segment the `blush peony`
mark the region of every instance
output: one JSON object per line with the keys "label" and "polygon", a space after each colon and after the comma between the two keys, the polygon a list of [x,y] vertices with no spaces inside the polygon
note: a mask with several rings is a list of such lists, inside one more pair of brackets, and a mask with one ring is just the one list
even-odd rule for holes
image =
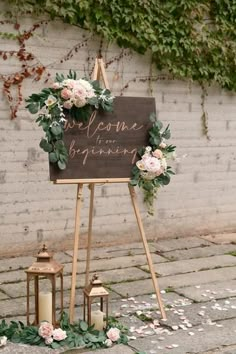
{"label": "blush peony", "polygon": [[46,338],[51,337],[53,332],[53,328],[52,324],[51,324],[48,322],[41,322],[38,332],[39,336],[43,337],[41,338]]}
{"label": "blush peony", "polygon": [[161,169],[161,165],[159,160],[157,158],[153,157],[148,157],[150,158],[145,159],[145,170],[147,170],[147,171],[156,173],[157,172]]}
{"label": "blush peony", "polygon": [[59,341],[63,340],[68,337],[67,336],[66,331],[63,331],[61,328],[58,328],[54,330],[53,331],[52,335],[54,340]]}
{"label": "blush peony", "polygon": [[109,338],[112,342],[116,342],[120,337],[120,330],[117,328],[110,328],[107,333],[107,334],[108,340]]}

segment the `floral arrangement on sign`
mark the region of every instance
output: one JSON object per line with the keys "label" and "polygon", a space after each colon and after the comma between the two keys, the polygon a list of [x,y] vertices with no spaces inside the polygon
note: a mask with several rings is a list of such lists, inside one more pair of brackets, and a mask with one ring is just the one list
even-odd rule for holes
{"label": "floral arrangement on sign", "polygon": [[78,347],[89,348],[93,349],[110,347],[114,344],[119,343],[127,344],[128,338],[126,335],[127,329],[116,320],[112,318],[109,319],[107,328],[103,331],[94,330],[94,325],[89,327],[85,321],[81,321],[70,324],[67,313],[63,313],[61,319],[59,328],[53,328],[52,324],[42,321],[39,327],[33,326],[26,326],[21,322],[12,321],[8,325],[4,319],[0,324],[0,336],[3,336],[4,344],[5,346],[7,343],[7,339],[12,342],[17,343],[22,343],[32,345],[36,345],[44,347],[49,347],[53,349],[57,349],[63,347],[67,347],[71,348]]}
{"label": "floral arrangement on sign", "polygon": [[175,174],[167,164],[167,160],[172,158],[176,147],[172,145],[168,145],[166,142],[171,136],[169,125],[164,129],[161,121],[156,119],[156,115],[152,112],[150,119],[152,123],[152,127],[149,131],[149,146],[142,148],[139,152],[141,159],[137,161],[132,170],[132,178],[130,182],[131,185],[141,187],[144,193],[144,201],[147,205],[149,214],[153,215],[153,207],[154,199],[156,198],[158,189],[162,186],[168,185],[170,181],[170,175]]}
{"label": "floral arrangement on sign", "polygon": [[26,107],[32,115],[38,113],[38,117],[36,121],[43,129],[45,136],[40,142],[40,147],[49,154],[49,162],[56,163],[60,170],[66,169],[66,164],[68,160],[68,153],[63,140],[64,136],[64,130],[65,118],[67,113],[76,121],[86,122],[90,116],[94,109],[102,109],[107,112],[112,111],[113,97],[108,89],[102,89],[97,81],[92,81],[85,78],[81,79],[77,79],[76,72],[70,71],[66,78],[62,75],[56,74],[56,79],[50,88],[45,88],[38,94],[33,94],[25,101],[28,103]]}
{"label": "floral arrangement on sign", "polygon": [[[49,161],[56,164],[61,170],[65,169],[68,159],[68,152],[64,142],[64,126],[67,115],[76,121],[86,122],[89,118],[94,109],[102,109],[108,112],[112,111],[114,98],[109,90],[100,88],[98,81],[91,81],[87,79],[77,79],[76,72],[70,71],[66,78],[62,75],[56,74],[56,79],[50,88],[45,88],[38,94],[33,94],[26,100],[27,104],[26,108],[33,114],[39,113],[36,121],[43,129],[45,136],[40,142],[40,147],[49,154]],[[175,149],[174,145],[167,145],[166,141],[171,135],[169,125],[163,130],[163,124],[158,120],[153,112],[149,117],[153,124],[149,132],[149,146],[143,148],[139,151],[140,159],[132,170],[132,178],[130,183],[133,187],[137,185],[143,189],[144,195],[144,201],[148,206],[148,210],[149,214],[153,214],[153,202],[156,197],[159,187],[169,184],[170,180],[170,175],[174,174],[171,167],[167,166],[167,160],[171,158]]]}

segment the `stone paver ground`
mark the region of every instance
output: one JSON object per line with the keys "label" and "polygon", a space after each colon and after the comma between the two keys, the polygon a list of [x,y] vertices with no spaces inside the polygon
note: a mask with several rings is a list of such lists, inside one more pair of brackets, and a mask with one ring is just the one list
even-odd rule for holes
{"label": "stone paver ground", "polygon": [[[142,244],[136,243],[97,249],[92,251],[91,276],[96,270],[110,293],[110,314],[117,317],[121,323],[128,326],[130,339],[128,346],[118,345],[108,349],[96,350],[97,354],[131,354],[138,353],[153,354],[157,353],[164,354],[236,354],[236,234],[231,233],[204,237],[196,237],[169,239],[149,243],[167,317],[166,321],[161,320]],[[33,262],[33,257],[20,257],[0,260],[0,319],[25,321],[26,297],[26,278],[24,270]],[[0,354],[55,353],[64,352],[68,354],[86,353],[90,354],[95,353],[84,349],[77,349],[60,351],[9,343],[6,347],[0,349]],[[64,285],[66,312],[69,308],[72,261],[72,250],[56,253],[55,258],[65,265]],[[86,255],[86,250],[80,250],[79,255],[76,296],[75,319],[82,318],[82,292]],[[47,286],[44,281],[43,286]]]}

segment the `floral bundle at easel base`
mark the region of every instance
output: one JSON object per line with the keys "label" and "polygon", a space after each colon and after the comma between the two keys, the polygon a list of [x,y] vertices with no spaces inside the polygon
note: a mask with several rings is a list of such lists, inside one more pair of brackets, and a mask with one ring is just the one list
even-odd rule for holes
{"label": "floral bundle at easel base", "polygon": [[172,158],[176,147],[172,145],[168,145],[166,142],[171,136],[169,125],[163,130],[163,125],[161,121],[156,119],[156,115],[152,112],[150,119],[152,123],[152,127],[149,131],[149,146],[143,148],[138,152],[141,158],[136,164],[132,170],[132,178],[130,182],[131,185],[141,187],[144,193],[144,201],[148,207],[148,213],[152,216],[154,212],[153,207],[154,201],[157,196],[158,189],[162,186],[168,185],[170,181],[170,176],[175,173],[171,169],[171,167],[167,165],[167,160]]}
{"label": "floral bundle at easel base", "polygon": [[111,347],[114,344],[118,344],[120,343],[127,344],[128,340],[126,333],[127,329],[116,320],[112,318],[109,319],[107,328],[102,331],[94,330],[94,325],[90,326],[84,321],[80,321],[70,324],[69,319],[67,314],[63,312],[60,323],[60,328],[54,328],[49,322],[41,322],[40,327],[32,326],[26,326],[21,322],[12,321],[8,325],[4,319],[0,324],[0,336],[4,336],[5,340],[4,345],[6,345],[8,340],[15,343],[22,343],[30,345],[35,345],[43,347],[48,347],[54,349],[58,349],[64,347],[74,348],[77,347],[94,349]]}
{"label": "floral bundle at easel base", "polygon": [[57,164],[59,169],[64,170],[68,159],[68,153],[64,143],[64,131],[65,117],[67,113],[70,117],[76,121],[86,122],[94,110],[99,109],[109,112],[113,109],[113,97],[108,89],[102,89],[97,81],[92,81],[85,78],[81,79],[77,79],[76,72],[70,71],[66,78],[62,75],[56,74],[56,80],[50,88],[45,88],[38,94],[33,94],[25,101],[28,103],[26,107],[31,114],[38,114],[37,122],[42,128],[45,134],[45,138],[41,140],[40,147],[49,154],[49,162]]}

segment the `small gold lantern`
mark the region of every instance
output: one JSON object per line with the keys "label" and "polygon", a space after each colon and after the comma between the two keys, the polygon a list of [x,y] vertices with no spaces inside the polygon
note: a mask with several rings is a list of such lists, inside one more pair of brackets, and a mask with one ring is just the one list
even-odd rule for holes
{"label": "small gold lantern", "polygon": [[[104,321],[103,317],[105,314],[105,324],[107,327],[108,323],[108,302],[109,292],[104,288],[100,279],[98,279],[98,275],[96,274],[95,274],[90,282],[90,284],[83,290],[84,296],[84,320],[87,321],[87,322],[89,326],[93,324],[95,325],[94,329],[102,330],[104,326]],[[100,301],[100,311],[92,311],[92,305],[93,301],[98,299],[99,297]],[[104,306],[105,303],[105,313],[103,312]]]}
{"label": "small gold lantern", "polygon": [[[27,277],[27,325],[31,324],[30,323],[30,282],[33,278],[34,282],[34,288],[35,310],[35,319],[33,323],[35,325],[39,325],[41,321],[46,320],[56,326],[58,322],[56,320],[56,283],[57,277],[60,277],[60,309],[63,313],[63,268],[64,266],[54,260],[52,254],[47,252],[47,248],[44,244],[43,247],[38,253],[36,257],[37,257],[37,261],[32,264],[26,271]],[[39,282],[40,278],[47,279],[51,282],[51,292],[39,292]]]}

